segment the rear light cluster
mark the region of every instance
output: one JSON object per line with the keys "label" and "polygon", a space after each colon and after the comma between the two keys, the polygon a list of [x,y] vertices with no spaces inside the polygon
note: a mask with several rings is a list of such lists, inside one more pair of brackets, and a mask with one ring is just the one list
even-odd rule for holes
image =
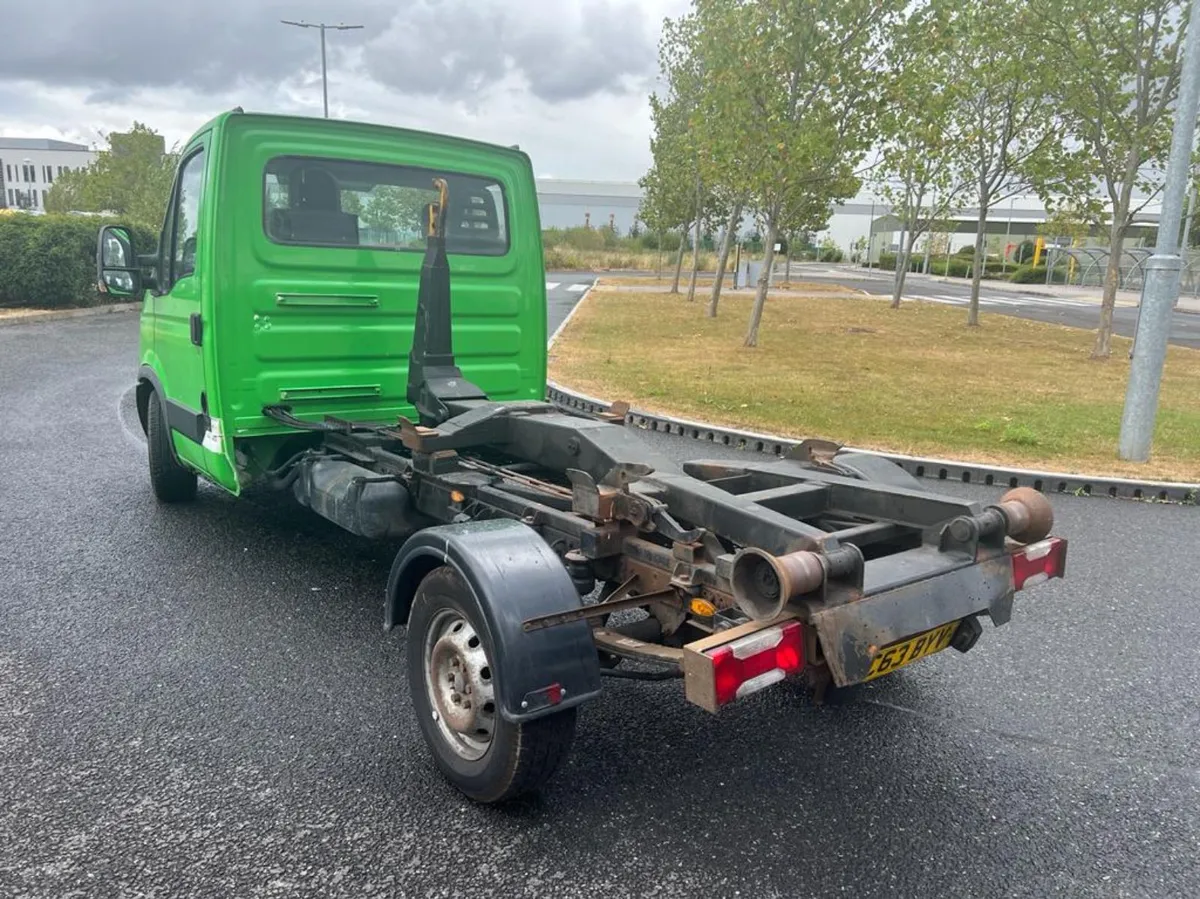
{"label": "rear light cluster", "polygon": [[1062,538],[1052,537],[1023,547],[1011,555],[1014,589],[1018,591],[1034,586],[1056,577],[1062,578],[1065,573],[1067,542]]}
{"label": "rear light cluster", "polygon": [[769,686],[802,669],[805,663],[803,625],[794,621],[755,632],[703,653],[710,660],[713,683],[713,694],[717,705],[721,706]]}

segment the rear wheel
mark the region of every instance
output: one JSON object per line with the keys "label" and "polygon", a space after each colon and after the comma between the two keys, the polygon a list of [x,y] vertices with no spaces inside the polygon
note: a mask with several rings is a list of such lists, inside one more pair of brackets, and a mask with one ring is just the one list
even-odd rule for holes
{"label": "rear wheel", "polygon": [[174,457],[170,443],[170,432],[163,417],[160,399],[155,393],[150,394],[147,409],[147,440],[149,469],[152,488],[159,501],[166,503],[179,503],[193,500],[197,492],[197,475],[179,464]]}
{"label": "rear wheel", "polygon": [[469,798],[482,803],[498,803],[539,789],[551,778],[569,751],[574,733],[577,712],[573,708],[522,724],[506,721],[500,713],[491,641],[467,586],[452,568],[441,567],[425,577],[416,594],[407,626],[407,668],[410,691],[422,734],[442,775]]}

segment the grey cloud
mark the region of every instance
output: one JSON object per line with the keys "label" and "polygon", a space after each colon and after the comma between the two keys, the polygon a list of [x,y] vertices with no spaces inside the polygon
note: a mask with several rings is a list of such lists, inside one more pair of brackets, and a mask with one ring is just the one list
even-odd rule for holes
{"label": "grey cloud", "polygon": [[[121,89],[185,86],[202,91],[224,91],[244,82],[276,82],[319,61],[318,32],[282,26],[280,19],[319,21],[320,15],[330,15],[330,5],[319,0],[207,0],[203,3],[168,4],[155,0],[106,0],[87,3],[76,0],[45,0],[4,5],[5,46],[0,56],[0,79],[26,79],[49,85],[91,88],[95,100],[119,97]],[[370,30],[341,32],[329,39],[333,51],[364,42],[366,34],[384,28],[395,11],[395,4],[378,0],[357,0],[335,4],[344,21],[365,24]]]}
{"label": "grey cloud", "polygon": [[583,0],[579,22],[563,11],[563,3],[552,0],[536,0],[522,4],[473,0],[420,0],[398,15],[386,32],[366,42],[364,61],[369,73],[379,81],[402,92],[464,100],[511,71],[523,76],[534,95],[550,103],[581,98],[606,90],[621,92],[627,79],[641,79],[654,72],[657,52],[645,13],[635,3],[604,0]]}
{"label": "grey cloud", "polygon": [[366,25],[366,29],[329,34],[330,67],[360,46],[366,74],[401,93],[468,100],[509,72],[521,74],[537,97],[552,102],[586,97],[605,90],[622,91],[629,79],[643,79],[655,69],[655,47],[647,14],[630,0],[582,0],[574,16],[561,0],[338,0],[207,0],[203,3],[170,4],[155,0],[106,0],[92,4],[69,0],[5,4],[3,19],[6,41],[0,56],[0,81],[23,79],[47,85],[87,88],[89,104],[120,101],[141,88],[189,87],[201,92],[227,92],[241,85],[276,83],[319,63],[318,32],[285,27],[279,19],[343,21]]}

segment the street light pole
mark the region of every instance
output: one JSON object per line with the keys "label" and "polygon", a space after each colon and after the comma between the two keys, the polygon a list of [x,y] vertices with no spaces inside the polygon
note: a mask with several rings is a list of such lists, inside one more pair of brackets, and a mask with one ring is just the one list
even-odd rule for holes
{"label": "street light pole", "polygon": [[351,25],[340,24],[334,25],[323,23],[310,23],[280,20],[284,24],[304,28],[318,28],[320,32],[322,80],[323,106],[324,117],[328,118],[327,66],[326,59],[326,40],[325,33],[327,29],[340,30],[354,30],[361,29],[365,26],[359,24]]}
{"label": "street light pole", "polygon": [[1120,459],[1139,462],[1147,461],[1150,453],[1173,310],[1179,295],[1181,268],[1179,230],[1185,192],[1188,187],[1190,163],[1200,90],[1200,0],[1192,0],[1186,35],[1174,129],[1165,180],[1164,196],[1154,255],[1146,261],[1142,305],[1136,327],[1133,355],[1124,406],[1118,448]]}

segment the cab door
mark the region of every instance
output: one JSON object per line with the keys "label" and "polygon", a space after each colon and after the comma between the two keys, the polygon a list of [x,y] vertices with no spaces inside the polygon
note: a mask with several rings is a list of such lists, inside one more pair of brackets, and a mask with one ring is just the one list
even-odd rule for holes
{"label": "cab door", "polygon": [[161,281],[154,297],[154,346],[160,365],[167,409],[167,418],[176,452],[181,461],[205,474],[210,472],[208,441],[219,454],[221,440],[210,435],[204,345],[207,336],[202,307],[205,271],[196,261],[211,249],[200,244],[204,232],[201,228],[208,159],[206,139],[188,146],[179,167],[160,244],[159,270]]}

